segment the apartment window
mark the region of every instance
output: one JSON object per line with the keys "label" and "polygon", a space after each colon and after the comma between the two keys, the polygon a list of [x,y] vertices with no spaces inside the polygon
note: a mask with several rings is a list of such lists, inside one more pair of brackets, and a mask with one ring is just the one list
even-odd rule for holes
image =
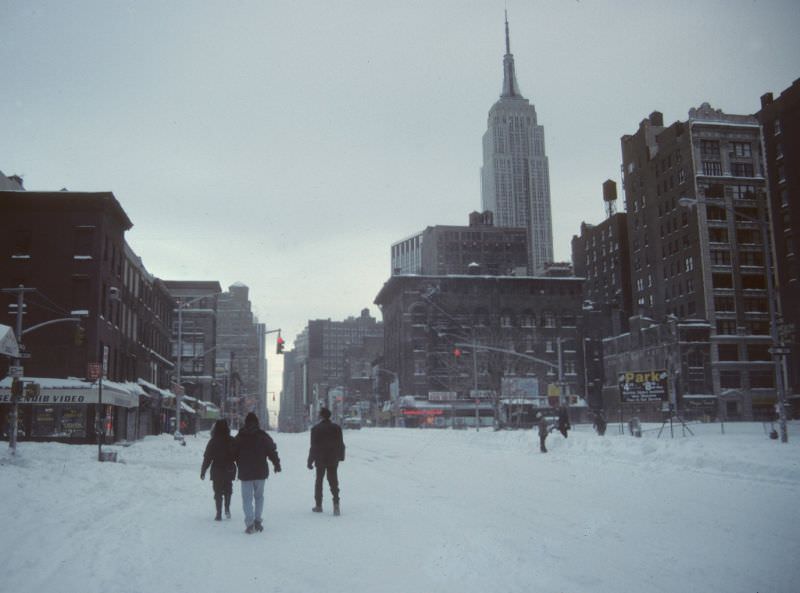
{"label": "apartment window", "polygon": [[736,228],[736,237],[737,243],[742,244],[758,244],[761,242],[761,238],[760,231],[752,229]]}
{"label": "apartment window", "polygon": [[718,356],[719,361],[738,361],[739,359],[738,345],[734,344],[721,344],[717,346]]}
{"label": "apartment window", "polygon": [[513,327],[513,323],[511,314],[507,312],[503,312],[500,317],[500,323],[501,327],[508,328]]}
{"label": "apartment window", "polygon": [[713,265],[731,265],[731,259],[730,252],[726,250],[711,250],[710,254],[711,256],[711,260]]}
{"label": "apartment window", "polygon": [[735,320],[725,319],[717,320],[717,334],[724,335],[736,335],[737,331],[736,322]]}
{"label": "apartment window", "polygon": [[760,274],[742,274],[741,279],[743,289],[758,290],[762,290],[766,288],[766,281],[764,276]]}
{"label": "apartment window", "polygon": [[90,256],[92,253],[92,247],[94,232],[94,227],[76,227],[74,230],[74,255],[79,256]]}
{"label": "apartment window", "polygon": [[754,166],[750,163],[731,163],[731,169],[732,175],[738,177],[754,177]]}
{"label": "apartment window", "polygon": [[740,265],[747,266],[763,266],[763,253],[756,251],[740,251],[739,257]]}
{"label": "apartment window", "polygon": [[722,163],[715,161],[702,161],[703,174],[707,176],[722,176]]}
{"label": "apartment window", "polygon": [[750,335],[770,335],[770,327],[768,322],[762,321],[750,321],[748,324]]}
{"label": "apartment window", "polygon": [[714,306],[716,311],[721,312],[735,312],[735,299],[730,296],[716,296],[714,299]]}
{"label": "apartment window", "polygon": [[768,302],[766,298],[760,297],[748,297],[744,299],[744,306],[746,312],[753,312],[764,313],[768,312]]}
{"label": "apartment window", "polygon": [[713,243],[728,243],[728,233],[727,229],[723,228],[709,228],[708,233],[709,241]]}
{"label": "apartment window", "polygon": [[21,255],[30,255],[32,242],[32,232],[29,230],[16,230],[14,236],[14,241],[12,255],[20,256]]}
{"label": "apartment window", "polygon": [[773,359],[769,351],[770,350],[770,346],[766,344],[747,344],[747,358],[751,361],[769,361]]}
{"label": "apartment window", "polygon": [[728,389],[737,388],[741,387],[741,376],[739,371],[724,370],[720,372],[720,387],[724,389]]}
{"label": "apartment window", "polygon": [[693,260],[693,256],[689,256],[685,258],[685,271],[688,272],[694,270]]}
{"label": "apartment window", "polygon": [[701,140],[701,155],[704,157],[715,157],[719,158],[720,148],[719,141],[713,140]]}
{"label": "apartment window", "polygon": [[707,206],[707,216],[708,220],[715,221],[723,221],[727,220],[727,212],[724,208],[716,206]]}
{"label": "apartment window", "polygon": [[715,289],[721,288],[724,289],[733,289],[733,279],[732,274],[723,272],[716,272],[712,274],[712,284]]}
{"label": "apartment window", "polygon": [[774,388],[775,384],[774,379],[774,373],[770,370],[751,370],[749,374],[750,384],[750,388]]}
{"label": "apartment window", "polygon": [[751,144],[746,142],[732,142],[732,156],[739,157],[752,157],[752,151]]}
{"label": "apartment window", "polygon": [[753,199],[755,196],[755,188],[751,185],[746,185],[739,184],[728,186],[729,190],[732,196],[735,200],[746,199]]}
{"label": "apartment window", "polygon": [[552,328],[556,327],[556,322],[554,313],[548,311],[544,313],[544,327],[548,328]]}

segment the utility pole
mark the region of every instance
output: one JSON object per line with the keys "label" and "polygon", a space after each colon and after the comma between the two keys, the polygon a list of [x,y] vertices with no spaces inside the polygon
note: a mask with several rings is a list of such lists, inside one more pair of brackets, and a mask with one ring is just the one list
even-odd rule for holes
{"label": "utility pole", "polygon": [[[21,367],[22,345],[22,331],[24,307],[24,294],[27,292],[34,292],[36,288],[26,288],[21,284],[16,288],[12,288],[2,289],[2,292],[12,294],[16,293],[17,300],[16,307],[16,324],[15,331],[18,347],[20,357],[14,358],[14,366],[18,368]],[[9,441],[12,456],[16,455],[17,441],[18,417],[19,412],[18,403],[18,394],[19,389],[15,389],[12,384],[12,410],[10,419],[11,427]],[[21,378],[14,377],[13,384],[19,382]]]}

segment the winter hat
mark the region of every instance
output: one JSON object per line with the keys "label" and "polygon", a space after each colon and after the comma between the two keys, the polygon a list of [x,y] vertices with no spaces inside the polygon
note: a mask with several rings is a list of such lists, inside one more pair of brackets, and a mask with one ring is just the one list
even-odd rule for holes
{"label": "winter hat", "polygon": [[246,415],[245,420],[245,427],[259,428],[259,422],[258,418],[255,413],[251,412]]}
{"label": "winter hat", "polygon": [[331,416],[331,412],[328,408],[322,407],[319,412],[320,417],[321,417],[325,419],[329,419]]}

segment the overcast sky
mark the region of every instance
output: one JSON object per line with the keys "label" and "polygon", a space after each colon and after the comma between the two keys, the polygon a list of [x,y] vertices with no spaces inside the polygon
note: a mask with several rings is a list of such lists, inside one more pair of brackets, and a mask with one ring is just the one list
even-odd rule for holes
{"label": "overcast sky", "polygon": [[[310,318],[344,319],[366,307],[381,319],[373,300],[390,272],[389,245],[432,224],[466,224],[469,211],[480,210],[481,139],[489,109],[501,92],[504,45],[503,9],[507,4],[519,89],[534,105],[544,130],[550,169],[555,257],[570,260],[570,241],[582,222],[598,223],[604,216],[600,185],[607,177],[619,182],[620,140],[653,110],[663,111],[666,124],[686,117],[689,109],[706,102],[729,113],[755,113],[763,92],[779,93],[800,76],[800,3],[795,0],[483,0],[227,1],[0,0],[0,171],[21,175],[28,190],[113,191],[135,225],[126,238],[152,274],[167,279],[218,279],[225,288],[238,280],[250,286],[255,313],[271,328],[281,327],[289,345]],[[269,391],[280,389],[272,363]]]}

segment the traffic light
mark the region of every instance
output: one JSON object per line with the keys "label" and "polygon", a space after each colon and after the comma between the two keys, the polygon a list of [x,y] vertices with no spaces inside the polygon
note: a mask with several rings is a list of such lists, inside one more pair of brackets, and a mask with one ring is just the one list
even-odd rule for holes
{"label": "traffic light", "polygon": [[276,345],[276,353],[279,354],[283,354],[284,352],[284,341],[280,335],[278,335]]}
{"label": "traffic light", "polygon": [[453,354],[456,360],[460,359],[462,353],[461,349],[456,347],[453,351]]}

